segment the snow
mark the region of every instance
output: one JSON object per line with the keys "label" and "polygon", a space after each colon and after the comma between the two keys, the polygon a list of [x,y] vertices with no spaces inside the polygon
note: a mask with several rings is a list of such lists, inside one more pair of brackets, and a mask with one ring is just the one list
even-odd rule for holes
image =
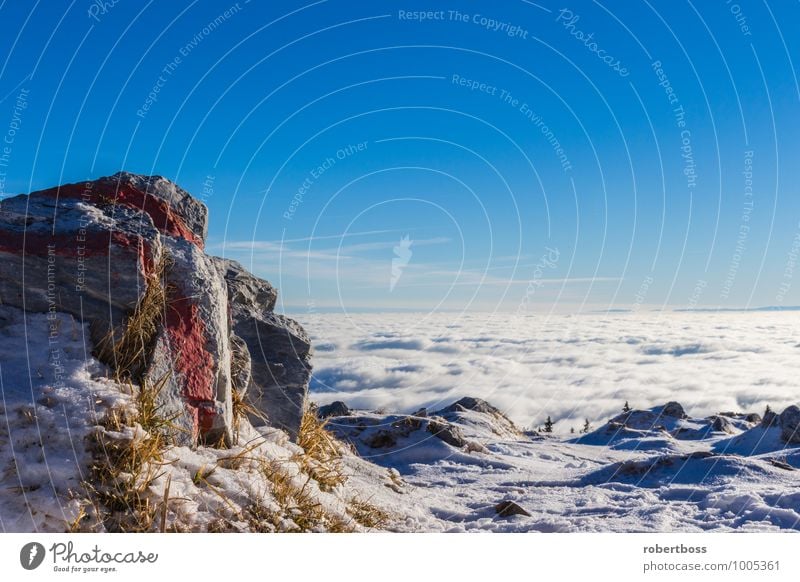
{"label": "snow", "polygon": [[[732,434],[713,431],[708,416],[722,411],[761,412],[768,403],[777,411],[796,402],[798,314],[792,313],[626,313],[553,316],[439,313],[435,314],[317,314],[299,315],[317,346],[312,398],[321,404],[341,400],[351,407],[409,413],[423,405],[433,411],[467,394],[487,399],[522,426],[541,426],[547,414],[556,421],[554,436],[547,438],[515,437],[486,430],[495,421],[485,415],[466,415],[460,421],[466,437],[482,444],[486,452],[465,453],[428,437],[414,436],[399,443],[396,450],[368,451],[358,442],[359,453],[373,462],[399,470],[414,495],[414,506],[428,506],[427,517],[406,527],[440,531],[675,531],[800,529],[800,505],[793,491],[797,478],[791,468],[800,468],[800,449],[781,442],[779,428],[763,429],[739,418],[727,417]],[[657,408],[636,413],[627,426],[606,428],[605,421],[618,416],[624,400],[641,409],[679,400],[691,418],[658,417]],[[533,516],[500,519],[491,508],[501,500],[515,501]],[[569,435],[569,427],[580,429],[586,417],[597,429],[586,435]],[[359,416],[390,424],[397,416],[360,412]]]}
{"label": "snow", "polygon": [[[783,443],[780,430],[730,414],[725,431],[712,429],[715,413],[760,412],[766,399],[777,412],[794,400],[782,383],[791,375],[796,341],[791,339],[792,315],[766,313],[755,316],[679,314],[668,324],[614,315],[561,320],[552,330],[545,321],[530,341],[519,341],[526,335],[496,321],[493,329],[475,330],[449,317],[428,324],[429,334],[403,326],[400,317],[373,316],[344,321],[336,316],[315,316],[311,331],[334,348],[317,352],[316,401],[344,400],[353,410],[351,416],[329,418],[328,428],[342,440],[344,483],[326,489],[303,466],[303,450],[278,429],[239,424],[240,445],[227,449],[175,446],[166,449],[146,493],[156,506],[166,503],[166,528],[181,531],[251,531],[253,507],[277,517],[258,524],[259,532],[300,530],[300,508],[283,508],[275,488],[275,475],[282,475],[316,507],[358,532],[372,529],[353,520],[351,506],[356,500],[369,503],[390,515],[384,529],[403,532],[663,532],[800,530],[800,495],[797,491],[800,446]],[[86,329],[64,314],[29,314],[0,306],[0,530],[5,531],[65,531],[76,520],[90,495],[84,486],[94,454],[88,437],[99,430],[105,438],[130,439],[148,436],[139,425],[123,427],[118,434],[97,425],[109,409],[134,405],[127,388],[107,379],[107,370],[92,358]],[[472,408],[446,407],[463,396],[487,396],[502,412],[479,404]],[[549,436],[517,427],[540,423],[546,410],[556,419],[555,432]],[[531,515],[499,516],[494,507],[503,501],[515,502]],[[685,406],[688,417],[663,416],[661,406],[676,399]],[[596,427],[587,434],[570,434],[569,426],[581,427],[584,416]],[[431,423],[448,429],[455,446],[430,430]],[[621,416],[620,406],[626,398],[638,410]],[[333,381],[333,392],[321,392],[320,377]],[[385,430],[392,438],[375,438]]]}
{"label": "snow", "polygon": [[[139,425],[127,426],[117,432],[100,426],[104,416],[110,409],[134,406],[128,388],[107,379],[108,371],[92,357],[86,327],[77,323],[72,316],[59,313],[33,314],[0,305],[0,502],[0,532],[38,531],[64,532],[72,527],[92,498],[85,483],[91,480],[90,465],[101,453],[92,451],[90,436],[96,435],[119,441],[142,439],[148,435]],[[304,452],[282,431],[267,427],[256,429],[243,421],[239,427],[241,445],[228,449],[176,446],[166,449],[146,493],[156,505],[168,497],[166,527],[182,531],[206,531],[217,526],[227,531],[246,531],[249,526],[245,512],[256,503],[280,514],[269,479],[278,471],[286,474],[296,490],[304,493],[329,516],[338,518],[356,532],[365,530],[348,515],[348,504],[357,499],[364,501],[388,495],[399,495],[383,485],[392,483],[389,473],[349,454],[345,459],[345,474],[359,473],[355,486],[324,491],[304,473],[298,456]],[[290,516],[279,519],[274,531],[292,531],[299,528]],[[91,529],[103,531],[103,524],[90,524]]]}
{"label": "snow", "polygon": [[67,314],[26,314],[11,307],[0,307],[0,391],[3,397],[0,412],[0,530],[5,531],[64,531],[64,524],[72,522],[80,513],[84,480],[91,457],[87,448],[86,438],[106,409],[128,399],[119,386],[103,379],[104,368],[87,354],[87,329]]}
{"label": "snow", "polygon": [[[407,494],[417,514],[422,507],[424,516],[409,517],[403,529],[432,531],[565,532],[617,532],[711,531],[800,529],[800,495],[796,494],[797,473],[773,466],[768,459],[779,456],[795,468],[800,467],[800,448],[789,448],[783,443],[773,441],[773,449],[759,456],[741,456],[730,453],[712,454],[713,450],[723,450],[731,435],[708,432],[704,440],[679,440],[668,434],[662,437],[663,447],[649,445],[650,433],[629,435],[618,440],[629,446],[612,448],[561,437],[534,437],[526,435],[513,440],[486,433],[485,421],[474,425],[466,415],[459,420],[466,436],[484,444],[487,452],[465,453],[438,442],[420,440],[413,449],[404,442],[392,449],[366,457],[373,462],[398,469],[409,489]],[[528,517],[499,518],[493,508],[503,500],[513,501],[532,514]],[[450,456],[441,456],[441,447],[451,448]],[[762,431],[757,426],[741,433]]]}

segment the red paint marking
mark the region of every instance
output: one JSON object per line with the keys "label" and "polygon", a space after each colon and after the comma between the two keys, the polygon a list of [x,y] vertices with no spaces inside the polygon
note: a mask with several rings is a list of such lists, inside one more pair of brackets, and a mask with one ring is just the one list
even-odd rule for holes
{"label": "red paint marking", "polygon": [[52,234],[48,232],[30,232],[23,234],[22,230],[3,230],[0,225],[0,252],[4,252],[19,255],[31,255],[37,257],[47,257],[49,249],[47,245],[54,245],[53,251],[56,256],[71,257],[84,256],[88,257],[108,255],[111,246],[123,248],[136,248],[145,242],[137,235],[129,235],[118,231],[100,232],[90,232],[85,235],[85,240],[78,240],[75,232]]}
{"label": "red paint marking", "polygon": [[128,185],[118,184],[114,182],[94,182],[91,187],[87,187],[88,183],[70,184],[32,193],[31,196],[40,196],[57,199],[79,199],[96,205],[106,200],[113,200],[118,204],[139,210],[149,215],[159,231],[172,237],[183,238],[191,242],[200,248],[204,248],[204,241],[194,233],[172,209],[170,205],[165,201]]}
{"label": "red paint marking", "polygon": [[174,354],[176,368],[182,375],[184,379],[184,397],[193,400],[210,402],[214,400],[214,370],[213,359],[206,347],[207,340],[205,326],[199,315],[199,307],[189,299],[185,298],[177,298],[169,301],[166,320],[167,331]]}
{"label": "red paint marking", "polygon": [[217,412],[213,403],[202,403],[198,408],[198,419],[197,423],[201,434],[207,433],[209,431],[213,428],[214,422],[217,416]]}
{"label": "red paint marking", "polygon": [[215,394],[215,385],[214,360],[206,346],[207,342],[206,327],[199,314],[199,308],[191,298],[180,297],[168,300],[166,327],[175,367],[183,381],[183,396],[187,410],[192,420],[194,437],[204,434],[212,428],[217,414],[214,402]]}

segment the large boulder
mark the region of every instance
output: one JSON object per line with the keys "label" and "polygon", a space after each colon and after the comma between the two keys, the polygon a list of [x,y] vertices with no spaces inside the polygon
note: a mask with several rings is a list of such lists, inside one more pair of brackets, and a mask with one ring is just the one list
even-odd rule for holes
{"label": "large boulder", "polygon": [[161,177],[121,173],[94,181],[72,184],[3,200],[0,204],[0,301],[31,312],[70,313],[82,322],[89,322],[96,355],[121,378],[156,387],[163,413],[173,418],[185,443],[230,441],[233,437],[232,388],[238,386],[279,426],[296,434],[304,404],[310,370],[310,342],[299,324],[273,313],[277,293],[270,284],[249,274],[236,263],[208,256],[204,251],[208,218],[207,207],[173,183]]}
{"label": "large boulder", "polygon": [[0,297],[3,303],[33,312],[55,313],[59,311],[70,313],[87,321],[96,322],[92,327],[93,339],[100,340],[124,319],[140,302],[146,289],[148,274],[161,259],[164,251],[159,232],[151,215],[123,202],[115,204],[115,184],[105,181],[69,185],[6,199],[0,203]]}
{"label": "large boulder", "polygon": [[233,435],[232,400],[233,372],[238,371],[233,365],[227,289],[224,279],[217,272],[214,262],[195,245],[183,239],[169,240],[167,245],[171,262],[163,278],[166,286],[165,308],[144,377],[152,386],[164,382],[159,393],[166,410],[185,413],[179,415],[177,424],[188,431],[183,431],[210,444],[222,441],[231,442]]}
{"label": "large boulder", "polygon": [[286,431],[293,439],[297,436],[303,416],[311,373],[311,344],[308,336],[300,324],[290,318],[274,313],[277,293],[270,283],[251,274],[235,261],[215,258],[216,268],[227,284],[232,332],[246,345],[250,355],[250,373],[248,385],[243,389],[245,400],[256,413],[250,413],[250,421],[257,426],[266,423]]}

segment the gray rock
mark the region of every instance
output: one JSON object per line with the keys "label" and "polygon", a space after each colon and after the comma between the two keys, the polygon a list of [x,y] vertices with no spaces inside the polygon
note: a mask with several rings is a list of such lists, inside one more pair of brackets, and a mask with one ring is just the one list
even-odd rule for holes
{"label": "gray rock", "polygon": [[745,414],[744,414],[743,418],[746,422],[756,424],[760,423],[762,420],[761,416],[757,413],[747,413]]}
{"label": "gray rock", "polygon": [[[159,398],[164,410],[187,435],[184,442],[232,440],[232,392],[233,386],[274,425],[296,436],[303,413],[311,370],[309,337],[298,323],[273,312],[278,294],[269,283],[248,273],[238,262],[206,256],[204,249],[208,224],[208,208],[169,180],[156,176],[140,176],[123,172],[107,178],[64,186],[0,201],[0,302],[31,311],[69,313],[89,323],[98,358],[122,373],[118,352],[111,349],[135,323],[147,320],[149,331],[142,356],[125,366],[124,373],[134,380],[160,386]],[[157,289],[164,289],[162,305],[149,310],[149,317],[136,319],[141,308]],[[156,267],[167,262],[168,266],[162,275]],[[260,413],[253,423],[266,422]]]}
{"label": "gray rock", "polygon": [[439,415],[451,412],[457,412],[467,410],[490,414],[502,414],[501,411],[483,399],[472,397],[464,397],[447,407],[435,413]]}
{"label": "gray rock", "polygon": [[664,405],[660,413],[663,416],[671,417],[679,419],[683,419],[688,418],[681,404],[677,402],[671,401]]}
{"label": "gray rock", "polygon": [[277,300],[277,290],[267,281],[257,277],[248,272],[240,263],[229,259],[215,258],[216,265],[227,283],[230,304],[239,306],[240,311],[250,310],[255,315],[273,311]]}
{"label": "gray rock", "polygon": [[[203,251],[207,229],[207,208],[173,183],[158,176],[145,177],[122,172],[106,178],[49,189],[5,200],[0,203],[0,302],[35,312],[66,312],[89,324],[97,356],[119,373],[160,388],[159,397],[165,415],[174,416],[174,423],[183,428],[180,439],[188,445],[196,440],[231,439],[231,360],[227,314],[227,286]],[[108,348],[123,337],[132,324],[145,320],[155,331],[148,335],[142,356],[122,367],[117,351]],[[167,290],[164,305],[154,304],[147,318],[136,319],[133,315],[154,284]],[[157,275],[156,267],[169,257],[169,266],[162,279]]]}
{"label": "gray rock", "polygon": [[724,416],[718,415],[711,418],[711,430],[717,432],[734,433],[733,426],[729,420]]}
{"label": "gray rock", "polygon": [[794,405],[790,405],[779,415],[778,422],[781,429],[781,437],[786,443],[793,444],[800,444],[800,408]]}
{"label": "gray rock", "polygon": [[761,421],[761,428],[768,428],[778,424],[778,416],[775,412],[770,410],[765,413]]}
{"label": "gray rock", "polygon": [[[33,312],[67,312],[86,322],[93,322],[92,335],[95,343],[109,334],[114,327],[119,326],[140,301],[146,288],[146,273],[148,265],[158,261],[163,252],[163,246],[153,220],[148,214],[126,206],[95,205],[92,201],[99,195],[100,186],[90,182],[91,186],[77,184],[9,198],[0,202],[0,299],[3,303]],[[113,189],[106,194],[113,195]]]}
{"label": "gray rock", "polygon": [[193,243],[184,239],[164,238],[172,263],[166,275],[167,299],[162,326],[145,379],[152,384],[167,376],[167,389],[160,392],[165,411],[175,414],[186,411],[181,416],[186,429],[190,425],[193,438],[209,443],[224,441],[230,443],[233,438],[232,415],[232,361],[231,336],[229,327],[227,286],[210,258]]}
{"label": "gray rock", "polygon": [[323,419],[331,417],[342,417],[351,415],[351,411],[345,403],[341,401],[335,401],[335,402],[319,407],[317,413],[318,418]]}
{"label": "gray rock", "polygon": [[397,438],[393,431],[382,429],[369,434],[362,437],[362,441],[371,448],[389,448],[394,447],[397,443]]}
{"label": "gray rock", "polygon": [[462,448],[466,446],[467,442],[460,428],[448,422],[434,420],[430,420],[427,425],[427,431],[436,437],[450,445],[457,448]]}
{"label": "gray rock", "polygon": [[251,415],[250,421],[256,426],[268,423],[287,432],[294,440],[297,436],[304,411],[311,371],[311,347],[309,338],[300,324],[289,318],[272,312],[277,296],[273,287],[267,282],[246,272],[237,262],[213,257],[218,271],[224,278],[227,284],[232,330],[247,346],[251,359],[251,377],[246,392],[246,400],[260,415]]}
{"label": "gray rock", "polygon": [[717,415],[726,417],[731,419],[742,420],[749,423],[754,424],[759,424],[762,420],[760,415],[756,413],[746,413],[732,412],[729,411],[725,412],[721,412]]}
{"label": "gray rock", "polygon": [[499,503],[494,507],[495,512],[501,517],[507,518],[516,515],[530,517],[531,514],[513,501],[507,500]]}
{"label": "gray rock", "polygon": [[[113,176],[96,180],[97,188],[112,190],[118,205],[123,201],[144,210],[152,219],[157,229],[173,238],[183,238],[192,242],[202,248],[207,238],[208,220],[208,209],[203,203],[171,181],[161,176],[146,176],[123,172],[119,172]],[[148,196],[142,197],[142,192]]]}
{"label": "gray rock", "polygon": [[471,397],[464,397],[449,406],[434,413],[435,415],[443,417],[449,421],[458,422],[462,421],[462,414],[466,412],[477,412],[486,415],[485,425],[498,435],[506,438],[520,435],[521,433],[514,423],[500,410],[486,401],[479,398]]}

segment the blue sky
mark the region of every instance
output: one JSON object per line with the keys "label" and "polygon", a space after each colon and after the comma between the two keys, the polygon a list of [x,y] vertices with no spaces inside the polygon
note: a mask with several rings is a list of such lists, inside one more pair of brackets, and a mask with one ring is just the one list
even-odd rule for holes
{"label": "blue sky", "polygon": [[799,6],[795,3],[715,2],[343,2],[77,2],[0,3],[0,133],[14,132],[1,178],[4,195],[125,171],[167,176],[204,200],[211,209],[210,250],[239,260],[280,287],[286,310],[568,310],[800,305],[800,271],[793,259],[800,250],[800,201],[797,168],[800,98],[797,76]]}

